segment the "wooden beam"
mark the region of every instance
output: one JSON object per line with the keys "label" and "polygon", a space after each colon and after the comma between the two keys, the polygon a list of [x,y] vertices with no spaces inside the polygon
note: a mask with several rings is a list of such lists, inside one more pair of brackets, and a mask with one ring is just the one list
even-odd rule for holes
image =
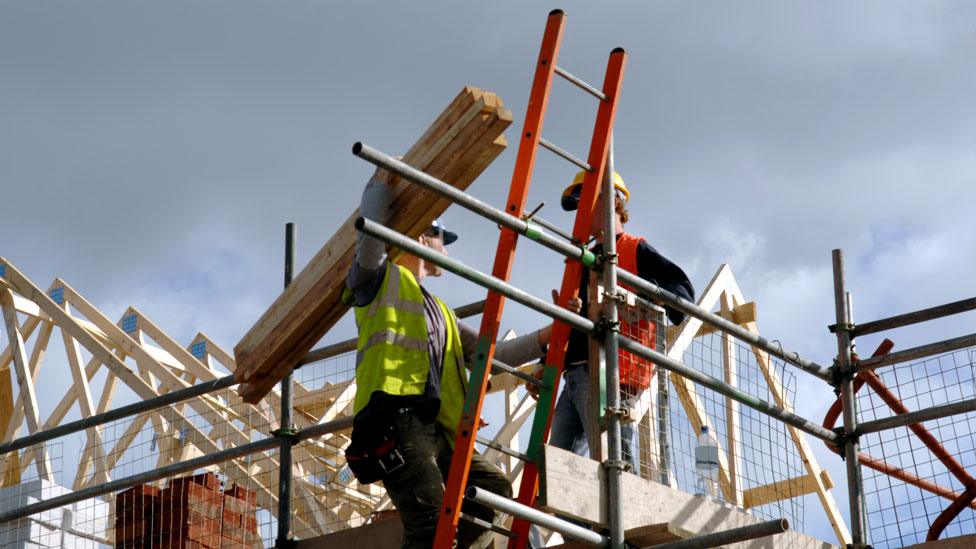
{"label": "wooden beam", "polygon": [[[82,418],[87,418],[96,414],[96,409],[87,378],[83,369],[81,352],[77,342],[66,333],[62,331],[62,337],[66,352],[79,407]],[[90,450],[90,457],[95,468],[94,477],[99,482],[106,482],[110,480],[104,457],[104,451],[102,442],[101,427],[96,427],[87,430],[87,439],[86,450]],[[70,304],[65,300],[64,305],[64,310],[70,314]]]}
{"label": "wooden beam", "polygon": [[[802,476],[748,489],[744,494],[744,507],[748,509],[781,500],[800,496],[816,492],[819,484],[808,473]],[[821,474],[821,482],[829,488],[833,487],[832,479],[827,471],[823,470]]]}
{"label": "wooden beam", "polygon": [[338,547],[396,547],[400,546],[403,534],[402,524],[397,515],[393,518],[353,528],[342,530],[319,537],[297,541],[295,545],[296,549],[330,549]]}
{"label": "wooden beam", "polygon": [[[5,278],[24,296],[36,303],[61,329],[66,331],[91,353],[93,357],[103,363],[141,398],[146,399],[160,395],[157,391],[100,342],[73,317],[67,313],[9,262],[0,257],[0,264],[5,265]],[[110,338],[119,349],[134,358],[139,365],[160,378],[166,390],[185,387],[186,383],[156,361],[139,345],[66,283],[63,283],[65,298]],[[218,446],[173,407],[165,407],[158,412],[168,423],[185,425],[194,443],[199,445],[202,452],[211,453],[221,450]],[[259,485],[258,498],[260,504],[271,507],[275,499],[271,489],[266,484]],[[242,444],[249,441],[235,425],[228,424],[228,435],[233,437],[233,444]],[[204,400],[195,400],[191,405],[197,413],[203,414],[216,411]],[[227,462],[226,469],[242,478],[249,476],[236,461]]]}
{"label": "wooden beam", "polygon": [[652,524],[629,529],[625,531],[624,536],[626,542],[630,545],[638,547],[646,547],[686,538],[691,537],[690,533],[674,526],[671,522]]}
{"label": "wooden beam", "polygon": [[[748,323],[756,321],[757,311],[755,302],[747,302],[749,303],[738,304],[732,309],[731,313],[720,310],[717,314],[722,317],[733,322],[738,325],[742,326]],[[710,324],[703,324],[698,330],[694,337],[698,338],[721,330]],[[680,328],[680,326],[668,326],[668,333],[669,341]]]}
{"label": "wooden beam", "polygon": [[[36,381],[42,364],[53,329],[53,325],[49,323],[43,323],[35,341],[29,362],[32,382]],[[24,419],[27,408],[26,401],[27,395],[21,391],[17,397],[8,427],[3,436],[5,440],[13,440],[16,436],[13,430],[19,428]],[[25,343],[28,336],[24,336]]]}
{"label": "wooden beam", "polygon": [[[741,461],[742,452],[740,410],[740,403],[729,397],[724,397],[724,403],[726,422],[726,434],[730,484],[729,491],[733,497],[729,500],[742,507],[743,499],[742,483],[738,477],[743,472]],[[722,333],[722,359],[724,379],[725,383],[733,387],[738,387],[738,369],[735,340],[728,334]],[[734,307],[733,299],[727,290],[721,293],[720,304],[722,313],[731,317]]]}
{"label": "wooden beam", "polygon": [[[267,310],[235,347],[237,370],[235,374],[243,383],[240,392],[246,402],[256,403],[309,351],[349,309],[339,301],[346,273],[352,261],[356,234],[353,225],[359,214],[356,210]],[[504,148],[503,132],[513,119],[494,94],[469,87],[462,91],[403,157],[405,162],[464,190]],[[393,190],[390,225],[393,229],[416,238],[450,205],[449,201],[401,180]]]}
{"label": "wooden beam", "polygon": [[[625,530],[656,524],[667,523],[679,532],[697,535],[760,523],[760,519],[737,509],[724,506],[660,484],[642,479],[630,473],[623,473],[621,480],[623,522]],[[599,462],[548,445],[544,447],[539,502],[539,508],[605,528],[608,522],[605,483],[605,470]],[[832,545],[794,531],[784,534],[727,546],[736,549],[753,548],[828,549]]]}
{"label": "wooden beam", "polygon": [[[17,376],[19,394],[24,397],[25,418],[27,422],[29,434],[34,434],[40,430],[39,409],[31,371],[25,348],[25,344],[20,331],[12,291],[4,287],[0,292],[0,303]],[[53,477],[45,446],[41,444],[33,450],[36,455],[39,478],[53,481]]]}

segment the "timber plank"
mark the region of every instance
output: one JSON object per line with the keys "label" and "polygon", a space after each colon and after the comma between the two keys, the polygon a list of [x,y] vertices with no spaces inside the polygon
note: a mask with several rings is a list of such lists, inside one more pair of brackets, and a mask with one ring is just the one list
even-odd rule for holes
{"label": "timber plank", "polygon": [[[239,392],[246,402],[253,403],[261,399],[347,311],[348,307],[340,303],[345,274],[352,262],[356,235],[354,225],[358,210],[353,213],[235,347],[236,376],[242,383]],[[511,113],[503,108],[501,99],[489,92],[467,87],[456,97],[405,155],[403,161],[464,190],[504,149],[506,142],[501,134],[512,121]],[[450,205],[448,201],[403,181],[395,184],[391,207],[397,214],[390,219],[391,228],[415,238]]]}

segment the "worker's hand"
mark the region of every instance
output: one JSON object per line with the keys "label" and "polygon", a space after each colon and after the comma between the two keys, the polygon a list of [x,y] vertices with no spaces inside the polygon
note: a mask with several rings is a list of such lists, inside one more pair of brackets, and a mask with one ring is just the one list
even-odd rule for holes
{"label": "worker's hand", "polygon": [[479,421],[478,428],[479,430],[484,427],[486,427],[490,424],[483,417],[479,417]]}
{"label": "worker's hand", "polygon": [[[539,387],[533,384],[526,383],[526,388],[529,394],[533,399],[538,400],[540,391]],[[538,380],[542,381],[544,373],[544,367],[541,363],[536,366],[536,370],[531,374]]]}
{"label": "worker's hand", "polygon": [[[572,298],[567,302],[566,309],[578,314],[582,311],[582,300],[577,296]],[[553,289],[551,293],[553,303],[558,304],[559,293],[557,289]]]}
{"label": "worker's hand", "polygon": [[[386,184],[392,186],[394,182],[394,175],[389,172],[381,167],[377,167],[372,177],[375,180]],[[402,161],[403,156],[395,156],[394,158],[397,160]]]}
{"label": "worker's hand", "polygon": [[[538,336],[540,348],[544,349],[548,347],[551,339],[552,329],[551,324],[538,331]],[[579,315],[582,309],[582,301],[578,296],[570,299],[567,304],[566,309]],[[539,394],[539,387],[535,385],[526,383],[526,388],[531,397],[538,400]],[[542,380],[544,373],[544,366],[540,363],[533,374],[536,379]],[[554,304],[558,304],[559,292],[554,288],[551,293],[552,299]]]}

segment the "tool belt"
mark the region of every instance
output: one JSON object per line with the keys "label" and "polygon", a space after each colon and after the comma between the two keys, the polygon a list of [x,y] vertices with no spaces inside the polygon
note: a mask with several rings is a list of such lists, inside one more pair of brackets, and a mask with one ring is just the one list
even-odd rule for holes
{"label": "tool belt", "polygon": [[348,467],[360,484],[370,484],[382,479],[405,465],[405,461],[394,432],[394,427],[391,423],[383,426],[354,426],[351,443],[345,450],[345,456]]}

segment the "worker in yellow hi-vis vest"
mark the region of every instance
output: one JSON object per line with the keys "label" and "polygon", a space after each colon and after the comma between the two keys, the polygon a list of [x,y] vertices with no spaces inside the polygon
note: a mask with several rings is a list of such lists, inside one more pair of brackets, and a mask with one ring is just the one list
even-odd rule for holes
{"label": "worker in yellow hi-vis vest", "polygon": [[[423,278],[442,274],[438,266],[405,253],[396,264],[388,260],[384,243],[361,233],[357,236],[355,261],[348,274],[343,299],[354,306],[359,335],[357,348],[355,414],[352,442],[346,452],[347,464],[362,484],[381,480],[400,514],[404,529],[403,548],[429,548],[432,544],[453,449],[455,433],[462,411],[468,377],[464,356],[474,350],[478,331],[458,321],[452,310],[422,287]],[[544,356],[551,330],[548,326],[539,331],[496,345],[495,358],[516,366]],[[385,224],[392,193],[387,172],[378,169],[365,187],[360,209],[361,216]],[[475,452],[471,463],[468,485],[483,488],[509,498],[513,490],[504,473]],[[458,237],[438,220],[419,238],[419,242],[441,253]],[[458,530],[458,547],[467,547],[489,532],[463,519]],[[462,511],[491,523],[494,510],[465,501]]]}

